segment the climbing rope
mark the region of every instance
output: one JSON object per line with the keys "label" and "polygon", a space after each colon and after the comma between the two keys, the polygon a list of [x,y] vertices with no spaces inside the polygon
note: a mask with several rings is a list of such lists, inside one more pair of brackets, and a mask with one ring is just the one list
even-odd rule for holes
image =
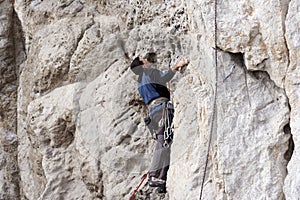
{"label": "climbing rope", "polygon": [[147,177],[149,172],[148,172],[144,174],[141,181],[134,191],[132,195],[130,196],[129,200],[133,200],[140,187],[144,181]]}
{"label": "climbing rope", "polygon": [[212,135],[214,130],[216,130],[215,127],[217,127],[216,120],[216,115],[217,107],[216,103],[217,97],[217,92],[218,86],[217,88],[218,80],[218,68],[217,49],[217,0],[215,0],[214,3],[214,44],[215,62],[215,89],[213,105],[213,111],[212,115],[211,126],[208,145],[206,159],[204,171],[202,179],[200,194],[199,200],[203,199],[202,198],[203,191],[206,174],[208,163],[209,156],[211,143],[212,139]]}

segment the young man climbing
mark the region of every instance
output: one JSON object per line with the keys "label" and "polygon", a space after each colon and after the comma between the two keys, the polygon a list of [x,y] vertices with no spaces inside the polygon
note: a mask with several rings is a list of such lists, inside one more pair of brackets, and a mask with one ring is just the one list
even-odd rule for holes
{"label": "young man climbing", "polygon": [[152,134],[154,134],[156,141],[156,146],[149,172],[148,184],[152,187],[157,187],[158,193],[166,193],[166,186],[167,174],[170,162],[170,147],[173,136],[173,132],[171,126],[174,111],[172,103],[170,101],[170,93],[166,85],[174,76],[176,72],[189,63],[188,59],[182,59],[175,65],[166,72],[165,72],[152,68],[152,64],[155,60],[156,54],[150,53],[144,58],[136,57],[131,64],[131,70],[138,76],[138,90],[148,108],[149,114],[145,121]]}

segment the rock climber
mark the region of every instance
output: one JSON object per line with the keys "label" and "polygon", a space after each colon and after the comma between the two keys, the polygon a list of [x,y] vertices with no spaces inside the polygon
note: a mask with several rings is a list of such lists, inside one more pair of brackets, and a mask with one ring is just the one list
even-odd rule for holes
{"label": "rock climber", "polygon": [[167,174],[170,162],[170,148],[173,136],[171,125],[173,118],[174,109],[172,104],[170,101],[170,93],[167,87],[167,83],[172,79],[177,71],[186,66],[190,62],[186,59],[181,60],[167,71],[163,72],[152,67],[154,62],[156,62],[156,53],[148,53],[144,58],[136,57],[132,62],[130,68],[138,77],[138,90],[142,98],[148,109],[148,117],[145,118],[145,122],[150,131],[154,136],[156,140],[156,145],[154,154],[153,154],[151,166],[149,171],[148,182],[150,187],[157,187],[157,191],[160,193],[166,193],[166,186]]}

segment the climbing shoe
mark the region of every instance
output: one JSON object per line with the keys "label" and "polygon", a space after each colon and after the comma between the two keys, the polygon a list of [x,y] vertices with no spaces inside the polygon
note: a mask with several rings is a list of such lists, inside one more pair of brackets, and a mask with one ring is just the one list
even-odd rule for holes
{"label": "climbing shoe", "polygon": [[157,192],[160,193],[166,193],[167,192],[166,188],[166,184],[165,184],[163,185],[162,185],[157,188]]}
{"label": "climbing shoe", "polygon": [[149,178],[148,182],[150,187],[158,187],[162,186],[166,184],[166,181],[158,178],[153,177],[149,177]]}

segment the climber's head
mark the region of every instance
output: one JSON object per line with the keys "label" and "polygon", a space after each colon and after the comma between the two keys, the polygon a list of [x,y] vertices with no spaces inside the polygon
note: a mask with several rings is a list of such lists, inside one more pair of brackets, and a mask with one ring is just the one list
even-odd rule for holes
{"label": "climber's head", "polygon": [[157,57],[156,53],[152,52],[147,53],[145,56],[145,60],[146,58],[148,62],[152,63],[156,63],[157,61]]}
{"label": "climber's head", "polygon": [[157,53],[147,53],[145,57],[144,58],[136,57],[131,64],[130,68],[135,74],[139,75],[143,72],[143,68],[149,68],[151,67],[151,63],[155,63],[157,61],[156,54]]}

